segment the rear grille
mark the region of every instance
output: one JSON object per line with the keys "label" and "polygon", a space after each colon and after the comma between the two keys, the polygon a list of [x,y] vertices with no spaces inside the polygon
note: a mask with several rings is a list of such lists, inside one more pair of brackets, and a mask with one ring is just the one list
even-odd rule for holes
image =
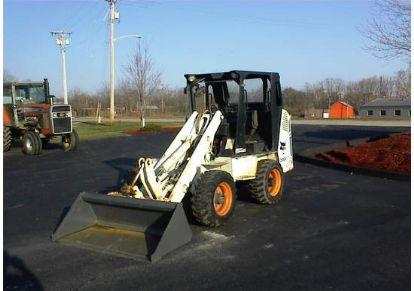
{"label": "rear grille", "polygon": [[284,131],[289,132],[289,121],[288,116],[285,111],[284,113],[283,111],[282,122],[282,128]]}
{"label": "rear grille", "polygon": [[71,132],[72,128],[71,127],[71,117],[65,117],[61,118],[53,118],[53,129],[55,134],[58,133],[62,133]]}

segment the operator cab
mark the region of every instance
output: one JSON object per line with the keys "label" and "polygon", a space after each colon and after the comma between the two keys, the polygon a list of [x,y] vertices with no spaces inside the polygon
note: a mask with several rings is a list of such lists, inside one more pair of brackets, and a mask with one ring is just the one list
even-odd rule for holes
{"label": "operator cab", "polygon": [[17,103],[26,104],[45,104],[49,103],[48,101],[49,95],[47,82],[45,79],[44,82],[8,82],[4,83],[3,88],[3,93],[4,99],[3,104],[13,104],[13,102]]}
{"label": "operator cab", "polygon": [[[280,82],[278,73],[247,71],[232,71],[228,72],[203,74],[185,74],[187,81],[188,107],[190,112],[196,111],[202,112],[207,110],[213,113],[218,109],[222,112],[224,119],[216,135],[214,143],[214,149],[217,155],[224,156],[230,156],[247,154],[268,152],[277,150],[282,109],[282,100]],[[227,145],[230,139],[233,146]]]}

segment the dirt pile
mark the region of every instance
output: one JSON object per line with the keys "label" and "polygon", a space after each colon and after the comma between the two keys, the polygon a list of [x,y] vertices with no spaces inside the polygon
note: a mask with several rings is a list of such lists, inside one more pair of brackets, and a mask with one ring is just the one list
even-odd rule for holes
{"label": "dirt pile", "polygon": [[411,135],[409,132],[401,134],[379,138],[373,138],[366,142],[358,145],[335,149],[328,152],[320,153],[315,155],[316,158],[333,163],[343,164],[358,167],[376,169],[386,171],[404,173],[410,174],[411,152],[410,139]]}

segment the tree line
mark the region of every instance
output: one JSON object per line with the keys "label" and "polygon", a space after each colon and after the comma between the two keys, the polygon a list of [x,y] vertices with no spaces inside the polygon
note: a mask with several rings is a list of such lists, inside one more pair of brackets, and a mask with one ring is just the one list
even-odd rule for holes
{"label": "tree line", "polygon": [[[398,71],[392,76],[374,76],[355,81],[347,81],[337,78],[330,78],[314,83],[305,83],[303,88],[284,87],[282,91],[284,106],[293,116],[303,117],[308,109],[328,109],[330,105],[337,101],[343,101],[353,106],[357,112],[361,105],[377,98],[395,98],[400,99],[411,98],[411,73],[408,69]],[[136,55],[131,65],[137,70],[128,70],[123,79],[118,84],[115,91],[116,116],[131,116],[140,118],[146,116],[184,116],[187,108],[187,100],[182,88],[172,88],[164,84],[161,74],[154,69],[148,70],[144,73],[137,73],[140,66]],[[93,93],[89,93],[78,88],[71,89],[68,94],[70,104],[77,116],[95,116],[100,105],[100,115],[104,117],[108,115],[109,101],[109,88],[105,86]],[[18,80],[6,72],[7,80]],[[62,100],[57,98],[58,102]],[[127,73],[132,71],[135,73]]]}
{"label": "tree line", "polygon": [[[377,98],[394,98],[401,99],[410,98],[411,86],[411,77],[410,70],[397,71],[394,76],[375,76],[355,81],[347,81],[337,78],[329,78],[312,84],[307,83],[300,89],[289,87],[284,88],[282,92],[285,108],[294,116],[304,116],[306,109],[328,109],[331,104],[338,101],[343,101],[353,106],[357,110],[362,105]],[[153,88],[145,94],[145,99],[137,91],[136,86],[127,80],[122,81],[116,89],[115,103],[118,116],[141,116],[141,114],[152,116],[156,115],[181,116],[185,114],[187,101],[182,88],[171,88],[163,84],[159,78],[160,86]],[[78,115],[90,116],[95,114],[99,102],[103,108],[109,108],[108,88],[103,88],[94,94],[86,93],[79,89],[74,89],[69,92],[69,100]]]}
{"label": "tree line", "polygon": [[[153,90],[148,94],[144,98],[138,94],[136,88],[124,79],[115,89],[115,106],[116,116],[131,116],[136,117],[169,115],[167,116],[181,116],[185,114],[187,101],[182,89],[176,89],[163,85]],[[109,87],[103,87],[95,93],[88,93],[79,89],[74,89],[69,91],[69,102],[75,112],[78,116],[95,116],[98,106],[101,107],[100,116],[107,116],[109,108]]]}
{"label": "tree line", "polygon": [[353,106],[357,110],[362,105],[377,98],[396,99],[403,99],[410,98],[411,90],[411,71],[408,69],[398,71],[392,76],[374,76],[355,81],[351,81],[345,82],[344,80],[336,78],[328,78],[322,81],[312,84],[306,83],[303,89],[300,90],[289,87],[283,89],[284,105],[290,113],[296,116],[304,116],[307,109],[328,109],[333,102],[341,101],[345,102]]}

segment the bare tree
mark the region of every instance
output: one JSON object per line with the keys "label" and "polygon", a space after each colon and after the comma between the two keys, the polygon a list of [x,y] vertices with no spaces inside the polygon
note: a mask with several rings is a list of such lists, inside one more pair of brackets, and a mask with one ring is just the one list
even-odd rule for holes
{"label": "bare tree", "polygon": [[344,83],[342,79],[334,78],[328,78],[324,80],[322,85],[325,96],[328,100],[328,108],[330,108],[331,104],[339,100],[344,90]]}
{"label": "bare tree", "polygon": [[396,98],[410,98],[411,94],[411,72],[408,68],[408,70],[401,70],[397,72],[394,78],[395,94]]}
{"label": "bare tree", "polygon": [[8,82],[17,81],[17,78],[7,70],[5,69],[3,69],[3,82]]}
{"label": "bare tree", "polygon": [[369,42],[366,46],[366,49],[370,50],[375,57],[386,59],[391,59],[405,57],[409,60],[411,51],[411,20],[410,16],[411,12],[411,6],[409,1],[403,0],[376,0],[375,7],[378,15],[374,16],[372,20],[365,27],[360,30],[363,35]]}
{"label": "bare tree", "polygon": [[145,128],[145,105],[146,99],[152,95],[157,89],[161,84],[161,73],[157,70],[154,67],[153,61],[150,55],[147,47],[139,44],[135,53],[131,61],[126,70],[128,79],[133,87],[137,94],[137,104],[140,109],[141,126]]}
{"label": "bare tree", "polygon": [[[69,91],[69,96],[71,101],[71,105],[76,116],[92,116],[95,114],[97,106],[99,99],[97,94],[92,94],[84,91],[78,88],[73,89]],[[63,102],[63,98],[60,98],[56,100],[59,100]]]}
{"label": "bare tree", "polygon": [[284,91],[282,92],[284,100],[284,104],[291,115],[296,116],[305,116],[305,111],[310,108],[309,103],[308,101],[307,103],[306,93],[303,91],[297,90],[290,87],[288,87],[282,90]]}

